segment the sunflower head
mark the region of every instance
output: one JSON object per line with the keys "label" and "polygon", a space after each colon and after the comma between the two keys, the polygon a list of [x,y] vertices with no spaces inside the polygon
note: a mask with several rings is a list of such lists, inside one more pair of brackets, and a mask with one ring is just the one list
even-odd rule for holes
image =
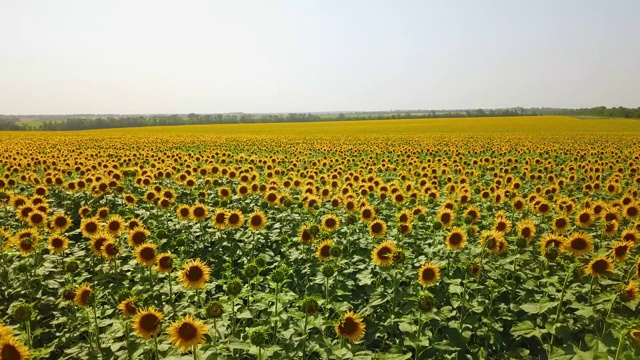
{"label": "sunflower head", "polygon": [[112,260],[116,258],[120,251],[118,244],[114,241],[107,241],[102,248],[102,255],[105,259],[110,260]]}
{"label": "sunflower head", "polygon": [[267,220],[266,215],[260,210],[256,210],[249,216],[248,223],[250,229],[253,230],[257,231],[262,229],[266,226]]}
{"label": "sunflower head", "polygon": [[370,235],[373,237],[380,237],[384,235],[386,233],[387,227],[386,223],[383,220],[379,219],[375,219],[369,223],[369,227]]}
{"label": "sunflower head", "polygon": [[9,359],[22,360],[29,359],[31,355],[29,350],[16,338],[12,336],[8,336],[4,338],[0,338],[0,359]]}
{"label": "sunflower head", "polygon": [[466,242],[466,234],[464,230],[458,227],[452,229],[446,236],[445,241],[446,247],[450,250],[460,250],[465,246]]}
{"label": "sunflower head", "polygon": [[309,225],[303,225],[300,229],[299,233],[300,241],[304,244],[310,244],[314,242],[315,242],[315,237],[312,233]]}
{"label": "sunflower head", "polygon": [[119,235],[125,228],[125,224],[124,219],[118,215],[113,215],[106,223],[105,230],[111,234],[115,236]]}
{"label": "sunflower head", "polygon": [[94,294],[93,290],[89,284],[86,283],[79,286],[76,290],[75,295],[74,302],[81,307],[85,308],[92,305],[94,300]]}
{"label": "sunflower head", "polygon": [[157,262],[156,267],[158,272],[161,273],[167,273],[171,272],[173,264],[173,257],[172,253],[168,252],[164,253],[162,253],[157,256]]}
{"label": "sunflower head", "polygon": [[586,273],[594,277],[598,277],[605,276],[609,274],[613,271],[614,267],[613,263],[607,258],[602,256],[592,260],[586,267],[585,272]]}
{"label": "sunflower head", "polygon": [[205,325],[199,320],[190,315],[188,315],[180,320],[171,324],[167,331],[169,334],[171,342],[177,347],[184,351],[188,350],[195,346],[204,342],[204,337],[207,332]]}
{"label": "sunflower head", "polygon": [[580,256],[590,252],[593,247],[593,242],[591,236],[585,233],[577,232],[579,233],[573,233],[568,236],[567,237],[563,245],[563,249],[570,252],[575,256]]}
{"label": "sunflower head", "polygon": [[90,238],[94,236],[100,232],[101,230],[101,226],[99,220],[95,218],[88,218],[83,220],[81,224],[81,228],[82,234],[86,237]]}
{"label": "sunflower head", "polygon": [[429,292],[428,291],[424,291],[422,292],[421,292],[418,298],[417,303],[419,309],[424,312],[428,312],[432,311],[435,307],[435,299],[433,295]]}
{"label": "sunflower head", "polygon": [[150,243],[144,243],[136,248],[135,252],[136,259],[140,265],[147,267],[155,266],[157,259],[157,245]]}
{"label": "sunflower head", "polygon": [[433,263],[427,262],[422,265],[418,271],[418,280],[421,285],[426,287],[427,286],[434,284],[438,282],[440,278],[440,270],[438,266]]}
{"label": "sunflower head", "polygon": [[184,264],[182,269],[179,273],[178,276],[183,286],[188,289],[197,289],[204,288],[206,283],[210,279],[211,270],[206,264],[199,259],[189,260]]}
{"label": "sunflower head", "polygon": [[137,313],[138,308],[135,297],[131,297],[120,302],[118,306],[118,311],[119,309],[123,316],[128,317],[132,317],[136,315]]}
{"label": "sunflower head", "polygon": [[443,207],[437,215],[437,219],[440,224],[444,227],[447,227],[453,224],[454,218],[454,214],[452,210]]}
{"label": "sunflower head", "polygon": [[63,232],[67,230],[71,224],[71,220],[66,214],[62,213],[58,213],[53,216],[50,221],[49,225],[54,231],[59,232]]}
{"label": "sunflower head", "polygon": [[621,289],[620,296],[620,300],[624,302],[630,302],[636,300],[638,297],[638,285],[637,281],[636,281],[631,280],[625,287]]}
{"label": "sunflower head", "polygon": [[139,309],[132,323],[132,327],[139,336],[145,339],[149,339],[150,338],[157,335],[160,331],[161,327],[161,322],[163,318],[163,314],[158,311],[153,307],[142,310]]}
{"label": "sunflower head", "polygon": [[214,210],[212,218],[212,225],[216,228],[222,230],[226,227],[227,219],[228,213],[227,215],[227,210],[223,208],[219,208]]}
{"label": "sunflower head", "polygon": [[366,326],[360,316],[351,311],[349,311],[344,315],[339,323],[335,325],[335,329],[338,336],[344,337],[352,342],[356,342],[364,336]]}
{"label": "sunflower head", "polygon": [[396,243],[390,240],[386,240],[374,248],[371,254],[372,261],[377,265],[381,267],[386,267],[392,265],[394,262],[394,256],[396,249]]}
{"label": "sunflower head", "polygon": [[328,232],[329,232],[333,231],[338,228],[340,224],[340,220],[337,216],[332,214],[327,214],[329,215],[325,215],[322,219],[322,229]]}
{"label": "sunflower head", "polygon": [[196,203],[189,209],[191,210],[190,214],[191,218],[195,221],[201,221],[205,219],[208,215],[209,211],[208,207],[202,204],[198,203]]}
{"label": "sunflower head", "polygon": [[214,319],[216,319],[221,318],[224,312],[224,309],[222,305],[219,301],[211,301],[207,306],[205,310],[205,314],[207,318]]}
{"label": "sunflower head", "polygon": [[634,245],[634,243],[630,242],[623,241],[619,241],[611,245],[612,253],[613,256],[616,261],[620,262],[624,261],[628,254],[630,253],[631,249]]}
{"label": "sunflower head", "polygon": [[231,228],[237,228],[243,225],[244,223],[244,216],[240,210],[235,209],[228,212],[225,225]]}
{"label": "sunflower head", "polygon": [[331,249],[333,245],[333,244],[329,239],[322,241],[317,247],[316,256],[320,261],[324,261],[328,259],[331,255]]}
{"label": "sunflower head", "polygon": [[58,235],[53,235],[49,238],[48,242],[49,248],[52,253],[56,254],[60,254],[65,251],[68,247],[68,242],[70,241],[66,237]]}
{"label": "sunflower head", "polygon": [[129,232],[128,239],[129,244],[134,248],[136,248],[147,242],[150,232],[145,228],[141,226],[138,226]]}

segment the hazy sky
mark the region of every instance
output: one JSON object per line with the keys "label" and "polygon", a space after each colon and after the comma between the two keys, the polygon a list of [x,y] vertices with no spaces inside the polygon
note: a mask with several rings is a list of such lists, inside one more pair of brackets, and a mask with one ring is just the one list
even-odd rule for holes
{"label": "hazy sky", "polygon": [[58,1],[0,0],[0,114],[111,113],[149,113],[284,112],[543,106],[561,107],[608,106],[640,106],[640,0],[517,0],[315,1],[294,0],[286,1],[164,1],[98,0]]}

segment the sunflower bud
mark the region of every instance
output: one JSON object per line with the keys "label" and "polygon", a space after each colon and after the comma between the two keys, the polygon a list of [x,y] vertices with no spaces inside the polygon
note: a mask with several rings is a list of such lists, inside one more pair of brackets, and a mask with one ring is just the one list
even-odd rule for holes
{"label": "sunflower bud", "polygon": [[479,275],[482,269],[482,267],[480,264],[476,263],[471,263],[467,268],[467,272],[470,276],[475,277]]}
{"label": "sunflower bud", "polygon": [[261,268],[265,267],[266,263],[266,260],[264,256],[260,256],[256,258],[255,263],[259,268]]}
{"label": "sunflower bud", "polygon": [[435,306],[435,300],[432,294],[428,292],[424,292],[422,293],[421,293],[418,299],[418,306],[421,311],[426,312],[430,312]]}
{"label": "sunflower bud", "polygon": [[230,281],[227,285],[227,292],[232,296],[237,296],[242,290],[242,284],[240,280],[239,279],[235,279]]}
{"label": "sunflower bud", "polygon": [[546,249],[544,255],[549,261],[553,261],[557,258],[558,254],[558,249],[557,251],[556,247],[550,247]]}
{"label": "sunflower bud", "polygon": [[65,269],[67,272],[72,274],[78,271],[79,269],[79,263],[75,260],[71,260],[66,264]]}
{"label": "sunflower bud", "polygon": [[315,225],[311,225],[311,227],[309,229],[310,233],[314,236],[318,235],[320,231],[320,227],[319,226],[314,224]]}
{"label": "sunflower bud", "polygon": [[303,300],[302,307],[302,308],[306,315],[312,316],[316,314],[318,310],[319,305],[315,298],[309,297],[308,297]]}
{"label": "sunflower bud", "polygon": [[425,214],[421,213],[418,215],[418,219],[421,223],[422,222],[426,221],[426,217]]}
{"label": "sunflower bud", "polygon": [[273,271],[271,275],[271,279],[274,283],[279,284],[283,283],[286,279],[289,272],[289,268],[285,265],[282,265]]}
{"label": "sunflower bud", "polygon": [[433,225],[433,229],[436,230],[438,230],[442,229],[442,224],[439,222],[435,222]]}
{"label": "sunflower bud", "polygon": [[66,301],[73,301],[75,297],[75,289],[72,287],[67,287],[63,289],[62,294],[62,299]]}
{"label": "sunflower bud", "polygon": [[212,301],[214,302],[209,303],[205,310],[205,313],[208,318],[212,319],[216,319],[221,318],[221,317],[223,313],[223,307],[221,303],[217,301]]}
{"label": "sunflower bud", "polygon": [[14,310],[13,315],[17,322],[22,323],[30,320],[31,319],[32,311],[31,306],[23,303],[24,304],[19,304]]}
{"label": "sunflower bud", "polygon": [[268,337],[264,328],[255,328],[250,331],[250,339],[251,343],[255,346],[261,347],[267,341],[267,337]]}
{"label": "sunflower bud", "polygon": [[245,267],[244,271],[244,275],[250,280],[254,279],[257,275],[258,275],[259,271],[258,267],[254,264],[249,264]]}
{"label": "sunflower bud", "polygon": [[327,278],[328,278],[332,277],[335,273],[335,268],[332,266],[328,264],[325,264],[322,268],[322,274]]}
{"label": "sunflower bud", "polygon": [[516,240],[516,246],[517,246],[521,248],[525,247],[527,244],[527,240],[521,237],[518,237]]}
{"label": "sunflower bud", "polygon": [[342,249],[340,246],[334,245],[336,246],[331,247],[331,256],[334,257],[340,257],[342,254]]}
{"label": "sunflower bud", "polygon": [[347,225],[351,225],[356,223],[357,221],[357,217],[355,215],[351,214],[347,216],[346,223]]}

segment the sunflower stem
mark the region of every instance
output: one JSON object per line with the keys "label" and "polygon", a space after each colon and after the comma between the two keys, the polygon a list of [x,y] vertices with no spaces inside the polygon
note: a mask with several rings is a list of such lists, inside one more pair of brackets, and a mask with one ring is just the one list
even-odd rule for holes
{"label": "sunflower stem", "polygon": [[587,300],[588,305],[592,305],[591,304],[593,289],[594,282],[595,276],[592,276],[590,282],[590,286],[588,298],[588,302]]}
{"label": "sunflower stem", "polygon": [[308,316],[305,312],[305,318],[303,330],[303,346],[302,359],[305,359],[306,355],[306,350],[307,332]]}
{"label": "sunflower stem", "polygon": [[123,328],[125,333],[125,337],[127,353],[127,359],[130,360],[131,360],[130,338],[130,333],[129,328],[126,321],[124,321],[122,325]]}
{"label": "sunflower stem", "polygon": [[[554,320],[556,324],[559,322],[562,306],[569,278],[573,275],[575,265],[572,265],[566,275],[564,280],[561,294],[558,305],[556,309],[556,315]],[[549,346],[549,356],[552,353],[555,339],[555,334],[552,334],[551,339]]]}
{"label": "sunflower stem", "polygon": [[619,340],[614,360],[618,360],[619,359],[621,354],[624,347],[624,341],[626,333],[626,331],[621,331],[619,336]]}
{"label": "sunflower stem", "polygon": [[96,330],[96,344],[101,358],[103,358],[102,349],[100,341],[100,331],[98,322],[97,317],[97,312],[95,303],[95,299],[92,303],[93,310],[93,314],[94,322]]}
{"label": "sunflower stem", "polygon": [[172,309],[172,319],[175,315],[175,305],[173,297],[172,287],[171,274],[167,275],[167,280],[169,287],[169,299]]}
{"label": "sunflower stem", "polygon": [[234,298],[233,296],[231,305],[232,309],[232,316],[233,320],[232,325],[232,334],[235,334],[236,325],[236,321],[235,304],[235,296]]}
{"label": "sunflower stem", "polygon": [[154,347],[156,358],[156,359],[160,359],[159,355],[158,346],[158,342],[157,338],[158,336],[157,334],[153,336],[154,342]]}
{"label": "sunflower stem", "polygon": [[329,300],[329,280],[326,276],[325,279],[325,301],[327,305],[324,306],[328,306]]}
{"label": "sunflower stem", "polygon": [[192,349],[193,355],[193,359],[196,360],[197,360],[198,356],[197,358],[197,349],[196,345],[193,345]]}
{"label": "sunflower stem", "polygon": [[274,325],[274,339],[273,337],[274,344],[277,344],[277,340],[278,320],[278,304],[279,288],[279,284],[276,284],[275,289],[275,301],[274,318],[275,316]]}
{"label": "sunflower stem", "polygon": [[604,323],[602,335],[604,336],[605,332],[606,332],[608,323],[607,322],[614,306],[618,296],[617,294],[614,294],[611,299],[611,301],[608,309],[607,314],[605,318],[605,323]]}
{"label": "sunflower stem", "polygon": [[396,306],[397,280],[397,269],[393,269],[393,288],[392,307],[392,316],[394,316],[396,310]]}

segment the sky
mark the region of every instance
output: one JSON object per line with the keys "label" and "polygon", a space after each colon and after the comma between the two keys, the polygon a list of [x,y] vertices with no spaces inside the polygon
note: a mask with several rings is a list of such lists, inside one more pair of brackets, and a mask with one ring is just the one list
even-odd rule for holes
{"label": "sky", "polygon": [[445,109],[515,107],[543,107],[640,106],[640,0],[415,0],[232,1],[38,0],[0,0],[0,114],[115,114],[175,113],[373,111],[408,109]]}

